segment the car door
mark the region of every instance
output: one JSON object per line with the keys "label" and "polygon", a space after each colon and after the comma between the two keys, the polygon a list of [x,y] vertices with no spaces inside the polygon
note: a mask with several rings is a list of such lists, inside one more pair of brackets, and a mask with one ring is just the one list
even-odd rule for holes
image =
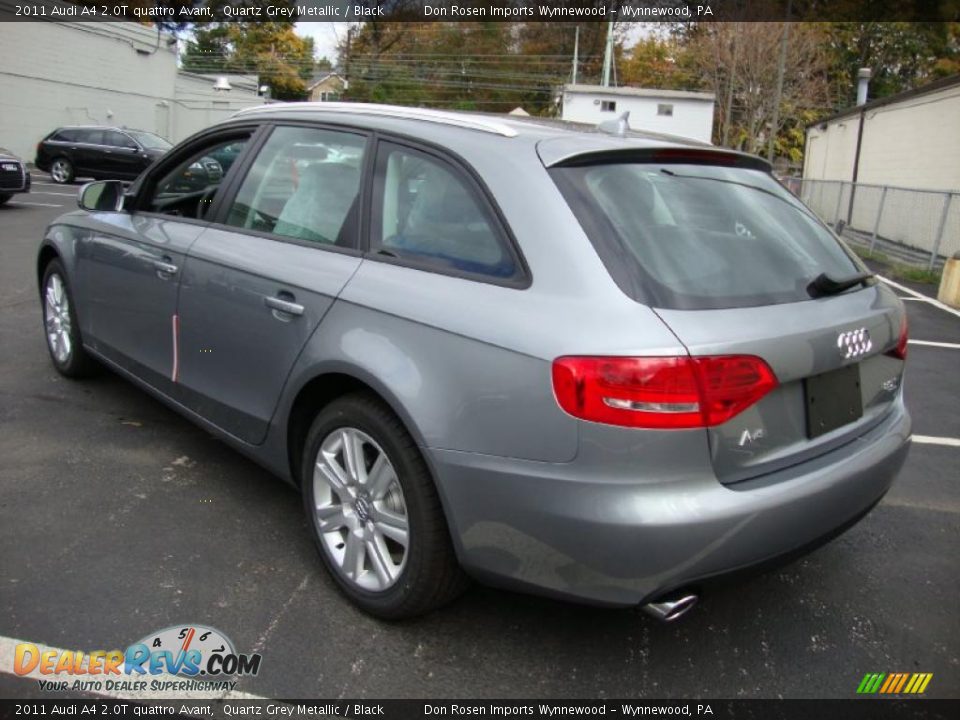
{"label": "car door", "polygon": [[187,251],[207,225],[205,214],[215,201],[221,184],[199,188],[190,183],[191,167],[212,148],[250,138],[253,128],[232,130],[196,141],[174,152],[150,174],[140,186],[135,198],[124,211],[95,213],[94,227],[81,248],[78,273],[87,301],[90,341],[97,352],[168,395],[173,393],[177,371],[176,336],[176,311],[177,293]]}
{"label": "car door", "polygon": [[85,176],[92,175],[98,177],[103,175],[103,167],[106,156],[104,142],[105,131],[101,129],[93,129],[87,128],[79,131],[79,138],[80,142],[76,145],[74,167],[76,176]]}
{"label": "car door", "polygon": [[360,190],[368,138],[364,133],[313,126],[277,125],[263,143],[233,195],[218,208],[218,222],[205,231],[190,248],[181,286],[178,310],[180,347],[178,393],[183,403],[232,435],[250,444],[262,443],[288,374],[302,348],[362,261],[357,246]]}

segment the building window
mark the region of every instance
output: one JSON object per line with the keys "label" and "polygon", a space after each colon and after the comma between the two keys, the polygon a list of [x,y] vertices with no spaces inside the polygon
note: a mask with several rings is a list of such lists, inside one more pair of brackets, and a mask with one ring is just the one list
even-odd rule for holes
{"label": "building window", "polygon": [[673,104],[657,104],[657,116],[673,116]]}
{"label": "building window", "polygon": [[616,112],[616,101],[601,101],[601,112]]}

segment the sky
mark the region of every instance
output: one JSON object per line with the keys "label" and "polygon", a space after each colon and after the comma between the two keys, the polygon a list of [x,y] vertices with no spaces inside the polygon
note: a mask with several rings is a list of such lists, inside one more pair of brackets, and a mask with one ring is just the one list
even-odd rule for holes
{"label": "sky", "polygon": [[294,31],[301,36],[314,38],[315,54],[318,59],[325,56],[335,65],[337,58],[337,46],[339,39],[344,38],[350,25],[360,23],[340,22],[296,22]]}

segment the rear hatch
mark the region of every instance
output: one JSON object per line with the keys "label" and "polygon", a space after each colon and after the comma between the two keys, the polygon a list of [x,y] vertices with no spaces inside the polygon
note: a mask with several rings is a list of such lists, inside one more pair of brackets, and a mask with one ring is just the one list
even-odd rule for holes
{"label": "rear hatch", "polygon": [[[653,308],[695,359],[706,356],[747,356],[763,360],[776,377],[776,386],[730,418],[714,424],[703,415],[714,469],[721,483],[734,483],[813,458],[860,436],[881,421],[899,396],[906,348],[905,314],[900,300],[872,277],[852,252],[801,203],[771,176],[765,163],[753,157],[717,150],[659,147],[562,156],[549,170],[617,284],[632,298]],[[698,382],[711,382],[705,374]]]}

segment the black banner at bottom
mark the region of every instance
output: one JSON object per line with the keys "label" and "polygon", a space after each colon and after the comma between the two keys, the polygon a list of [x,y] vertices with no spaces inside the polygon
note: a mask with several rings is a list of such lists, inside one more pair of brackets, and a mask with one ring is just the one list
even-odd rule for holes
{"label": "black banner at bottom", "polygon": [[546,700],[522,699],[500,700],[305,700],[128,700],[107,698],[83,700],[0,700],[0,718],[59,718],[63,717],[134,718],[146,717],[299,719],[304,718],[382,718],[395,719],[418,718],[542,718],[550,720],[574,717],[596,718],[680,718],[780,720],[899,720],[903,718],[930,720],[960,717],[960,700],[911,699],[791,700]]}

